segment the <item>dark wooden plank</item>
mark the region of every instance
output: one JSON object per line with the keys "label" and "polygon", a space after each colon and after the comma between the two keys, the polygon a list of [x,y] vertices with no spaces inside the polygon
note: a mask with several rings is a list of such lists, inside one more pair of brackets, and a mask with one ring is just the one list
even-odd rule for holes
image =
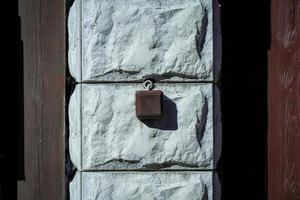
{"label": "dark wooden plank", "polygon": [[269,106],[268,152],[268,200],[300,200],[300,0],[294,0],[287,1],[277,0],[273,0],[271,10],[271,31],[272,35],[271,44],[271,48],[269,54],[269,66],[268,70],[269,78],[268,98]]}
{"label": "dark wooden plank", "polygon": [[25,133],[24,137],[25,143],[25,181],[19,181],[18,186],[18,199],[42,200],[57,200],[64,199],[65,193],[65,143],[64,135],[65,123],[65,109],[64,105],[66,56],[65,47],[65,0],[19,0],[19,12],[21,17],[22,37],[24,48],[24,99],[25,119],[24,123]]}

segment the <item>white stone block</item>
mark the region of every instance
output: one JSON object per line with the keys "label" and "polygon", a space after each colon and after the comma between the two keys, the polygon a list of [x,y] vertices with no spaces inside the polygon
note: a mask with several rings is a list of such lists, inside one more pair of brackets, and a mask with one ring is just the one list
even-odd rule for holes
{"label": "white stone block", "polygon": [[81,89],[82,89],[80,84],[78,85],[77,85],[72,95],[71,96],[68,109],[69,121],[69,147],[70,157],[73,163],[77,169],[81,169]]}
{"label": "white stone block", "polygon": [[[69,113],[70,121],[75,122],[81,112],[76,112],[73,110],[82,109],[82,131],[79,135],[77,131],[79,126],[74,123],[70,123],[70,152],[73,163],[81,170],[109,169],[113,170],[124,169],[147,169],[151,170],[166,169],[214,169],[213,154],[213,105],[212,84],[201,84],[197,83],[181,84],[156,84],[156,89],[161,89],[164,93],[164,115],[162,119],[150,121],[141,121],[135,117],[135,92],[141,89],[141,84],[130,83],[132,84],[82,84],[82,103],[78,98],[72,97],[69,110],[73,113]],[[73,96],[79,93],[80,87],[77,87]],[[80,165],[78,157],[82,159],[82,165]],[[81,136],[81,143],[78,142]]]}
{"label": "white stone block", "polygon": [[[69,52],[70,67],[72,75],[79,81],[81,76],[83,81],[89,80],[112,81],[121,81],[140,80],[151,77],[157,80],[213,80],[213,33],[212,10],[212,0],[173,0],[169,1],[165,0],[82,0],[81,10],[73,8],[69,17],[69,40],[71,48]],[[78,68],[80,60],[77,48],[82,49],[82,69]],[[80,30],[82,41],[78,40],[78,34],[76,34],[79,24],[81,24]],[[75,0],[75,8],[80,0]]]}
{"label": "white stone block", "polygon": [[[112,172],[81,172],[76,174],[75,178],[70,186],[71,196],[71,200],[75,200],[79,199],[86,200],[213,200],[213,172],[175,172],[177,173],[169,172],[133,172],[120,173]],[[81,184],[77,182],[82,182],[81,188],[77,186]]]}
{"label": "white stone block", "polygon": [[69,70],[71,74],[77,81],[81,81],[81,27],[81,0],[75,0],[71,8],[70,9],[68,19],[68,58]]}

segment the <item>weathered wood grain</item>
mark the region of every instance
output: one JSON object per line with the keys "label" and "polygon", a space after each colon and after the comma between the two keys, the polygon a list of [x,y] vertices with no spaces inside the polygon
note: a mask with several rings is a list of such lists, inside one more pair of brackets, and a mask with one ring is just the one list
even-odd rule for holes
{"label": "weathered wood grain", "polygon": [[18,182],[18,199],[27,199],[36,200],[45,199],[54,200],[64,199],[65,193],[65,152],[64,148],[65,110],[64,104],[65,86],[65,73],[66,61],[65,44],[66,40],[65,35],[65,0],[19,0],[19,12],[21,17],[22,35],[22,39],[24,43],[24,85],[25,133],[24,137],[25,143],[25,181]]}
{"label": "weathered wood grain", "polygon": [[269,114],[268,141],[268,200],[300,200],[300,0],[294,0],[287,1],[277,0],[273,0],[271,10],[271,31],[272,35],[271,42],[271,48],[269,54],[268,90]]}

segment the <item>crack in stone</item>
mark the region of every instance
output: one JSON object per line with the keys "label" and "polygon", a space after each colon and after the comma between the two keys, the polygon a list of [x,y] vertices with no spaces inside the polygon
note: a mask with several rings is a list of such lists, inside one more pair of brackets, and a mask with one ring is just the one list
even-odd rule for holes
{"label": "crack in stone", "polygon": [[203,49],[205,43],[205,39],[207,31],[208,25],[208,17],[207,10],[208,9],[204,8],[204,14],[201,23],[201,27],[199,31],[199,27],[196,25],[197,32],[195,37],[196,43],[196,47],[199,58],[201,59],[201,53]]}
{"label": "crack in stone", "polygon": [[202,111],[200,119],[199,120],[199,116],[197,113],[197,121],[195,127],[196,125],[196,134],[198,143],[201,149],[202,144],[201,143],[201,142],[203,138],[206,128],[207,119],[208,111],[208,100],[206,96],[205,95],[203,100],[204,102],[202,109]]}
{"label": "crack in stone", "polygon": [[103,74],[99,75],[96,75],[92,77],[95,78],[108,75],[108,74],[117,73],[122,74],[124,73],[130,75],[135,75],[141,72],[141,70],[136,71],[132,70],[133,71],[128,70],[118,69],[115,69],[111,70]]}
{"label": "crack in stone", "polygon": [[203,184],[203,188],[204,192],[203,190],[203,195],[201,200],[209,200],[208,195],[208,189],[206,184],[204,182]]}
{"label": "crack in stone", "polygon": [[142,166],[146,168],[147,169],[152,169],[157,170],[165,168],[169,168],[175,165],[183,167],[197,168],[199,166],[195,165],[181,162],[173,161],[167,161],[169,162],[160,163],[156,163],[146,164]]}
{"label": "crack in stone", "polygon": [[121,159],[114,158],[114,159],[109,160],[105,162],[102,164],[96,165],[99,166],[105,165],[112,162],[118,162],[131,164],[135,164],[141,161],[139,160],[129,160],[123,159],[119,158]]}
{"label": "crack in stone", "polygon": [[181,188],[185,187],[183,186],[174,186],[176,187],[167,188],[161,191],[161,196],[165,197],[162,199],[170,199],[170,195],[171,196],[177,191]]}
{"label": "crack in stone", "polygon": [[[152,79],[155,81],[161,81],[167,79],[169,79],[175,77],[186,79],[191,79],[195,80],[199,79],[199,77],[196,75],[185,74],[177,72],[170,71],[170,72],[163,73],[159,74],[149,74],[142,77],[144,79]],[[93,78],[102,77],[110,74],[117,73],[122,74],[135,75],[140,73],[141,71],[142,70],[134,71],[119,69],[114,69],[100,75],[94,75]],[[209,76],[210,75],[202,74],[200,78],[207,79]]]}
{"label": "crack in stone", "polygon": [[183,10],[183,8],[176,8],[178,9],[174,9],[163,11],[159,14],[163,19],[165,21],[169,20],[171,18],[177,13],[178,13],[178,12]]}
{"label": "crack in stone", "polygon": [[145,79],[152,79],[156,81],[160,81],[165,79],[169,79],[173,77],[176,77],[190,79],[198,79],[197,75],[192,75],[184,74],[176,72],[165,72],[167,73],[157,74],[150,74],[142,77]]}

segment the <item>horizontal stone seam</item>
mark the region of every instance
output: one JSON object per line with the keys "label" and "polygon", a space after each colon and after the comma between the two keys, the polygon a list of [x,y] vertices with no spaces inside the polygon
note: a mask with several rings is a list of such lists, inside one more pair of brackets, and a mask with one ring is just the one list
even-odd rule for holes
{"label": "horizontal stone seam", "polygon": [[134,169],[126,169],[122,170],[122,169],[115,170],[107,169],[108,170],[102,169],[103,170],[99,169],[100,170],[95,169],[92,169],[88,170],[82,170],[78,172],[141,172],[139,173],[148,172],[155,172],[159,173],[168,172],[192,172],[214,172],[214,173],[218,171],[215,169],[172,169],[152,170],[148,170],[140,169],[142,170]]}
{"label": "horizontal stone seam", "polygon": [[[98,84],[113,83],[117,83],[115,84],[122,83],[142,83],[146,80],[138,80],[136,81],[89,81],[75,82],[75,84]],[[199,83],[214,84],[218,84],[218,82],[216,81],[205,81],[201,80],[203,81],[158,81],[154,83],[172,83],[170,84],[175,83]]]}

